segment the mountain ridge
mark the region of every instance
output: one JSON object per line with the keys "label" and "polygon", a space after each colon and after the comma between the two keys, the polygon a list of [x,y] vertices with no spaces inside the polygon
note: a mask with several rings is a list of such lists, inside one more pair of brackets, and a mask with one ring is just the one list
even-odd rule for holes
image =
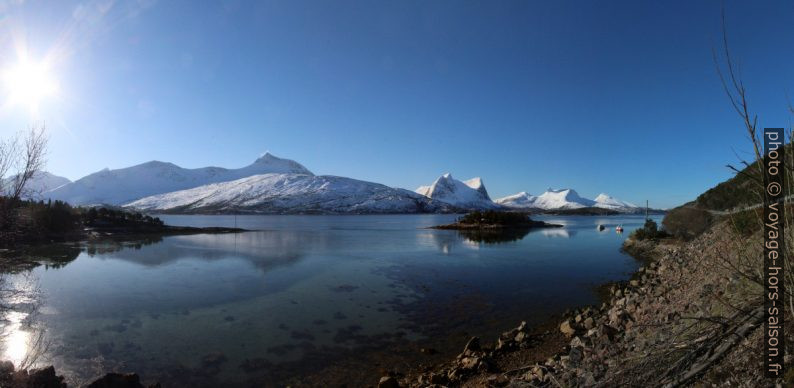
{"label": "mountain ridge", "polygon": [[279,158],[267,152],[247,166],[235,169],[230,169],[212,166],[190,169],[181,167],[173,163],[154,160],[129,167],[113,170],[106,168],[67,184],[44,193],[45,198],[63,200],[73,205],[87,205],[98,204],[121,205],[144,197],[197,187],[208,184],[228,181],[265,173],[295,173],[309,175],[315,175],[299,163],[292,160]]}

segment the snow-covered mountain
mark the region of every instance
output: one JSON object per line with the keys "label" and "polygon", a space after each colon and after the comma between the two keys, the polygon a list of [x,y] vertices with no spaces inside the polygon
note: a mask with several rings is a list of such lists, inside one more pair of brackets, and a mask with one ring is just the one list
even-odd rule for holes
{"label": "snow-covered mountain", "polygon": [[554,190],[550,189],[537,197],[534,202],[535,207],[543,209],[573,209],[593,206],[596,203],[592,200],[581,197],[574,189],[566,189]]}
{"label": "snow-covered mountain", "polygon": [[524,208],[535,208],[534,201],[538,198],[523,191],[518,193],[494,200],[495,203],[511,208],[521,209]]}
{"label": "snow-covered mountain", "polygon": [[455,179],[448,173],[438,178],[432,185],[419,187],[415,192],[429,198],[440,201],[465,209],[493,209],[501,207],[491,200],[480,177],[476,177],[463,182]]}
{"label": "snow-covered mountain", "polygon": [[[26,182],[23,195],[28,198],[37,199],[42,198],[42,194],[48,191],[72,182],[67,178],[55,175],[45,171],[36,171],[32,177]],[[3,186],[4,188],[8,188],[16,178],[15,176],[4,179]]]}
{"label": "snow-covered mountain", "polygon": [[396,189],[380,184],[335,176],[316,176],[308,174],[276,174],[272,173],[252,176],[232,181],[206,185],[190,189],[146,197],[124,205],[143,211],[154,211],[193,213],[249,212],[254,213],[397,213],[450,212],[456,209],[448,204],[430,199],[404,189]]}
{"label": "snow-covered mountain", "polygon": [[608,195],[604,193],[600,193],[595,199],[595,203],[594,207],[604,208],[613,210],[622,211],[634,211],[638,209],[638,206],[628,202],[617,199]]}
{"label": "snow-covered mountain", "polygon": [[313,175],[309,170],[295,161],[279,158],[267,153],[250,165],[237,169],[229,169],[217,167],[208,167],[193,169],[182,168],[172,163],[153,161],[126,168],[112,170],[106,169],[89,175],[78,180],[46,192],[44,197],[63,200],[75,205],[102,204],[121,205],[144,197],[197,187],[213,183],[224,182],[266,173],[289,173]]}
{"label": "snow-covered mountain", "polygon": [[554,190],[550,189],[538,196],[534,196],[527,193],[523,192],[497,199],[495,202],[506,207],[518,209],[541,209],[546,210],[569,209],[574,209],[588,207],[597,207],[624,212],[632,212],[637,210],[636,206],[628,202],[623,201],[602,193],[594,200],[589,199],[582,197],[573,189],[568,189]]}

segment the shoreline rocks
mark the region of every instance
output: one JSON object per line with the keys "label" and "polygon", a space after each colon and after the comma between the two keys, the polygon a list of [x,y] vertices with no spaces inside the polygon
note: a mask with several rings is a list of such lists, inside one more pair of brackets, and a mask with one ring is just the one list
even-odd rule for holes
{"label": "shoreline rocks", "polygon": [[[64,377],[57,375],[55,369],[52,365],[41,368],[16,370],[12,362],[8,361],[0,361],[0,387],[9,388],[68,388],[68,386],[64,381]],[[143,385],[138,375],[134,373],[109,373],[97,379],[86,386],[88,388],[162,388],[159,383],[148,385]]]}

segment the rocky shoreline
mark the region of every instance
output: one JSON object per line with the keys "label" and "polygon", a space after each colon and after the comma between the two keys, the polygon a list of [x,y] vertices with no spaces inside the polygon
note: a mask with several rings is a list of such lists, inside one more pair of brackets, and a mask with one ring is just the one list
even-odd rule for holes
{"label": "rocky shoreline", "polygon": [[[497,386],[528,387],[586,386],[590,387],[637,386],[726,385],[756,387],[775,387],[794,383],[794,372],[779,380],[764,379],[760,360],[762,336],[760,310],[753,304],[741,303],[749,288],[724,263],[726,250],[732,243],[727,223],[718,226],[691,242],[669,239],[658,241],[626,240],[623,247],[625,252],[642,261],[642,265],[629,281],[608,286],[607,299],[600,307],[588,306],[569,313],[551,329],[530,328],[524,323],[502,334],[492,344],[482,344],[479,338],[471,338],[459,355],[449,362],[405,375],[387,374],[380,379],[379,387]],[[726,311],[726,305],[733,305],[737,311]],[[785,363],[791,364],[790,349]]]}
{"label": "rocky shoreline", "polygon": [[[0,361],[0,386],[6,388],[68,388],[63,376],[58,376],[53,366],[29,370],[15,370],[13,363],[9,361]],[[162,386],[158,383],[147,385],[142,384],[138,375],[134,373],[120,374],[122,373],[107,373],[107,374],[95,380],[86,386],[86,388],[159,388]]]}

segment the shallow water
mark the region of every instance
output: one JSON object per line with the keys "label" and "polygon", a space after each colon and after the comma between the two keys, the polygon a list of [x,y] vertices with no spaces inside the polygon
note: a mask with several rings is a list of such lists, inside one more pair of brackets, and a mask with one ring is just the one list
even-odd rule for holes
{"label": "shallow water", "polygon": [[[624,237],[643,222],[643,216],[549,216],[536,218],[565,225],[558,229],[541,229],[502,238],[463,235],[457,231],[429,229],[425,227],[454,221],[453,215],[359,216],[162,216],[168,224],[198,226],[237,226],[258,231],[234,234],[175,236],[124,243],[112,242],[53,246],[36,253],[50,262],[27,272],[5,275],[5,288],[25,291],[4,297],[13,308],[4,318],[1,357],[19,363],[32,358],[39,364],[53,364],[73,383],[81,383],[110,370],[136,371],[147,379],[178,385],[213,385],[222,380],[225,385],[274,384],[330,366],[375,348],[396,348],[412,343],[430,343],[442,337],[480,335],[488,339],[523,320],[536,324],[570,307],[598,303],[593,287],[606,281],[626,279],[638,264],[619,250]],[[613,231],[618,223],[627,228],[624,235]],[[606,224],[606,231],[596,231],[596,224]],[[440,351],[445,352],[444,341],[436,341]]]}

